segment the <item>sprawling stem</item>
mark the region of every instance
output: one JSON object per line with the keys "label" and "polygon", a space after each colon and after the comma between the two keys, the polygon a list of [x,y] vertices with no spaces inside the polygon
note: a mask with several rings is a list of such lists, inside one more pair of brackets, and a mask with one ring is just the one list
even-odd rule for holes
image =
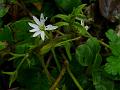
{"label": "sprawling stem", "polygon": [[110,46],[103,42],[104,41],[99,40],[98,39],[99,43],[108,48],[110,48]]}
{"label": "sprawling stem", "polygon": [[54,83],[50,89],[51,90],[55,90],[55,89],[64,75],[66,70],[66,66],[63,66],[61,71],[60,72],[59,76],[57,78]]}
{"label": "sprawling stem", "polygon": [[70,76],[74,82],[76,86],[77,86],[79,90],[83,90],[82,86],[81,86],[71,71],[69,65],[68,61],[64,54],[62,54],[63,57],[67,65],[67,71]]}
{"label": "sprawling stem", "polygon": [[52,49],[53,57],[54,55],[55,62],[59,71],[60,71],[61,67],[57,58],[55,53],[54,49]]}
{"label": "sprawling stem", "polygon": [[51,84],[51,77],[49,72],[45,64],[44,60],[44,56],[40,55],[41,54],[36,54],[41,62],[42,64],[42,66],[48,79],[50,82]]}
{"label": "sprawling stem", "polygon": [[68,64],[67,69],[68,73],[73,80],[76,85],[77,86],[79,90],[83,90],[83,89],[75,77],[71,71],[69,67],[69,66]]}

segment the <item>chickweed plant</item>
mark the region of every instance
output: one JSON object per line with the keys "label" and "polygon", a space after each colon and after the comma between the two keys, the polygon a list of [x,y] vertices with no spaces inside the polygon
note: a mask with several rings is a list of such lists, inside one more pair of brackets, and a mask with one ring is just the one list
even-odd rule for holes
{"label": "chickweed plant", "polygon": [[[72,9],[71,13],[65,13],[65,10],[70,10],[69,8],[67,9],[64,8],[66,4],[74,5],[78,0],[65,3],[64,0],[54,0],[58,7],[63,7],[59,9],[59,13],[52,13],[52,6],[44,2],[44,0],[35,0],[36,2],[33,0],[19,1],[21,0],[12,0],[8,2],[14,6],[12,7],[2,2],[0,5],[2,5],[0,11],[0,68],[1,66],[0,73],[0,90],[60,90],[120,90],[120,81],[119,83],[120,77],[120,39],[119,35],[117,35],[116,31],[111,28],[109,28],[102,34],[106,37],[102,37],[104,38],[97,37],[97,27],[94,31],[92,25],[97,25],[94,20],[89,22],[90,17],[86,15],[85,11],[87,7],[87,4],[83,4],[81,3]],[[17,10],[16,13],[19,13],[18,17],[15,13],[11,15],[10,11],[14,9],[13,8]],[[31,2],[31,9],[27,2]],[[9,15],[14,20],[9,20]],[[47,8],[47,10],[41,9],[42,7]],[[21,8],[24,11],[26,12],[20,12]]]}

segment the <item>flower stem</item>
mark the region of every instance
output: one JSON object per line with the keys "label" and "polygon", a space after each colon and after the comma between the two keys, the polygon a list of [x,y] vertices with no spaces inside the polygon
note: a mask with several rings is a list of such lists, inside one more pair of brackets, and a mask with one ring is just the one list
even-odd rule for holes
{"label": "flower stem", "polygon": [[69,64],[67,67],[67,70],[70,76],[71,77],[78,88],[79,90],[83,90],[83,89],[75,77],[72,73],[69,67]]}
{"label": "flower stem", "polygon": [[60,72],[59,76],[57,78],[54,83],[51,87],[50,90],[55,90],[60,81],[64,75],[66,70],[66,66],[63,66],[61,71]]}
{"label": "flower stem", "polygon": [[52,49],[53,57],[54,55],[55,62],[59,71],[60,71],[61,67],[57,58],[55,53],[54,49]]}
{"label": "flower stem", "polygon": [[41,61],[42,65],[42,66],[44,69],[44,71],[50,83],[51,83],[51,77],[49,72],[45,64],[44,60],[44,56],[40,55],[41,54],[36,54],[40,61]]}
{"label": "flower stem", "polygon": [[47,70],[43,57],[41,61],[41,62],[45,72],[49,81],[51,81],[49,71]]}
{"label": "flower stem", "polygon": [[81,86],[71,71],[69,67],[69,64],[67,59],[65,55],[63,53],[62,55],[66,63],[67,69],[67,71],[70,76],[74,82],[76,86],[77,86],[79,90],[83,90],[82,86]]}

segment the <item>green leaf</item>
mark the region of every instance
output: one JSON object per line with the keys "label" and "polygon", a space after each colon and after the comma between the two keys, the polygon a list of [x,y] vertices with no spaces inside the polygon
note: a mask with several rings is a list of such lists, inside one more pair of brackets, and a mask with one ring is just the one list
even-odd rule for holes
{"label": "green leaf", "polygon": [[32,45],[29,43],[23,43],[25,44],[20,44],[16,45],[15,50],[16,53],[18,54],[22,54],[26,53],[29,49],[29,47],[30,49]]}
{"label": "green leaf", "polygon": [[7,45],[7,43],[3,42],[0,41],[0,50],[5,49]]}
{"label": "green leaf", "polygon": [[84,44],[80,45],[78,48],[77,46],[76,52],[76,56],[80,64],[84,66],[87,66],[91,64],[93,59],[93,52],[92,54],[91,50],[88,45]]}
{"label": "green leaf", "polygon": [[115,42],[110,42],[110,47],[113,55],[118,56],[120,56],[120,39]]}
{"label": "green leaf", "polygon": [[16,80],[17,76],[17,71],[13,71],[15,72],[1,72],[4,74],[10,75],[10,77],[9,80],[10,78],[9,83],[9,87],[11,87],[12,83]]}
{"label": "green leaf", "polygon": [[107,63],[105,65],[105,71],[110,74],[113,75],[120,75],[120,37],[118,37],[116,33],[114,32],[116,31],[110,30],[106,33],[106,35],[110,41],[109,44],[110,44],[110,48],[112,53],[108,58],[107,56]]}
{"label": "green leaf", "polygon": [[15,38],[15,41],[23,41],[29,38],[30,38],[31,33],[29,33],[30,27],[28,24],[29,20],[21,20],[17,21],[9,26],[13,29],[13,30]]}
{"label": "green leaf", "polygon": [[93,68],[94,69],[95,69],[99,68],[102,62],[102,58],[100,54],[98,54],[100,53],[96,54],[95,59],[92,66]]}
{"label": "green leaf", "polygon": [[57,22],[55,25],[59,27],[65,26],[69,26],[69,23],[65,22]]}
{"label": "green leaf", "polygon": [[63,14],[59,14],[53,17],[54,18],[59,18],[67,22],[69,22],[70,18],[71,17]]}
{"label": "green leaf", "polygon": [[13,75],[10,75],[10,78],[9,87],[11,87],[12,83],[16,80],[17,76],[17,71],[15,71]]}
{"label": "green leaf", "polygon": [[82,11],[86,5],[87,4],[82,4],[80,5],[76,8],[73,9],[72,14],[72,15],[79,16],[80,14],[80,17],[82,13],[83,15],[83,11]]}
{"label": "green leaf", "polygon": [[100,45],[98,41],[95,37],[91,37],[93,38],[88,39],[86,43],[91,49],[91,50],[94,55],[95,55],[96,53],[97,55],[100,50]]}
{"label": "green leaf", "polygon": [[8,26],[4,26],[4,27],[0,33],[0,41],[9,41],[7,42],[11,43],[13,42],[13,38],[11,30]]}
{"label": "green leaf", "polygon": [[78,18],[75,18],[76,20],[81,21],[83,18],[83,20],[87,18],[86,17],[84,14],[79,14],[75,16]]}
{"label": "green leaf", "polygon": [[101,73],[102,72],[99,72],[95,71],[95,73],[94,71],[92,75],[93,79],[93,85],[95,86],[95,90],[114,90],[114,83],[108,79],[104,77]]}
{"label": "green leaf", "polygon": [[65,11],[70,13],[73,9],[73,7],[76,7],[81,4],[81,1],[79,0],[55,0],[56,3],[59,8]]}
{"label": "green leaf", "polygon": [[76,22],[75,22],[73,26],[76,28],[74,29],[77,29],[79,34],[85,36],[87,35],[87,29],[86,31],[85,27],[83,27],[80,23]]}
{"label": "green leaf", "polygon": [[[95,38],[92,38],[88,39],[86,43],[81,45],[77,47],[76,52],[76,56],[78,60],[81,65],[86,66],[93,64],[93,65],[98,62],[99,62],[99,59],[101,60],[100,57],[98,59],[97,55],[98,55],[100,50],[100,46],[97,39]],[[94,61],[97,60],[98,60],[98,61]]]}
{"label": "green leaf", "polygon": [[64,45],[67,55],[70,61],[72,60],[72,56],[70,51],[71,45],[69,42],[66,42]]}
{"label": "green leaf", "polygon": [[13,56],[7,60],[10,61],[18,58],[23,57],[26,55],[24,54],[19,54],[9,53]]}
{"label": "green leaf", "polygon": [[20,85],[24,86],[27,90],[49,90],[49,83],[47,78],[46,75],[41,72],[40,74],[39,68],[34,67],[34,68],[29,69],[28,67],[28,69],[24,69],[20,71],[19,71],[18,75],[17,80],[20,84]]}
{"label": "green leaf", "polygon": [[24,3],[35,3],[43,1],[44,0],[24,0]]}
{"label": "green leaf", "polygon": [[110,41],[109,44],[110,44],[110,48],[111,50],[113,55],[118,56],[120,55],[120,49],[119,51],[120,47],[120,37],[118,37],[116,33],[114,32],[116,31],[110,30],[107,32],[106,31],[106,35]]}
{"label": "green leaf", "polygon": [[14,73],[16,72],[6,72],[2,71],[3,74],[12,75],[16,74]]}
{"label": "green leaf", "polygon": [[8,13],[9,7],[3,8],[5,7],[1,8],[0,6],[0,17],[4,17],[2,16],[6,15],[7,11]]}
{"label": "green leaf", "polygon": [[11,0],[12,3],[16,4],[16,0]]}
{"label": "green leaf", "polygon": [[50,51],[52,47],[56,46],[55,45],[55,42],[51,42],[53,43],[49,43],[43,46],[40,50],[40,54],[43,55]]}
{"label": "green leaf", "polygon": [[67,40],[71,38],[71,35],[63,35],[65,36],[61,36],[52,40],[53,41],[48,42],[43,46],[40,48],[40,53],[41,55],[45,54],[51,50],[51,48],[58,47],[62,45],[64,45],[64,44]]}
{"label": "green leaf", "polygon": [[113,42],[117,40],[118,38],[117,33],[114,33],[116,32],[111,29],[107,31],[106,34],[107,38],[111,41]]}
{"label": "green leaf", "polygon": [[110,74],[115,75],[120,75],[120,55],[119,57],[111,56],[107,58],[107,63],[105,65],[105,71]]}

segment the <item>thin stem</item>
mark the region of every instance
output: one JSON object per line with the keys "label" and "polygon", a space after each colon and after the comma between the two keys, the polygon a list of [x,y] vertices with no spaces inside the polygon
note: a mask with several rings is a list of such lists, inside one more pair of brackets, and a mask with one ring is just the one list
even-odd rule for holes
{"label": "thin stem", "polygon": [[77,86],[79,90],[83,90],[82,86],[81,86],[71,71],[69,67],[69,64],[67,59],[64,54],[62,54],[63,58],[64,58],[67,65],[67,71],[70,76],[74,82],[76,86]]}
{"label": "thin stem", "polygon": [[65,34],[63,33],[58,30],[56,32],[63,36]]}
{"label": "thin stem", "polygon": [[75,77],[72,73],[69,67],[69,64],[67,67],[67,70],[70,76],[71,77],[78,88],[79,90],[83,90],[83,89]]}
{"label": "thin stem", "polygon": [[47,69],[52,58],[52,56],[51,54],[48,58],[47,62],[46,63],[46,67]]}
{"label": "thin stem", "polygon": [[55,89],[60,81],[64,75],[66,70],[66,66],[63,66],[63,67],[59,75],[50,89],[51,90],[55,90]]}
{"label": "thin stem", "polygon": [[61,67],[57,58],[55,53],[54,49],[52,49],[53,57],[54,55],[55,62],[59,71],[60,71]]}
{"label": "thin stem", "polygon": [[44,68],[45,74],[46,74],[48,79],[50,82],[51,84],[51,79],[48,69],[47,70],[44,60],[42,55],[42,58],[39,57],[40,61],[41,59],[42,66]]}
{"label": "thin stem", "polygon": [[[81,38],[81,36],[71,39],[58,43],[59,44],[61,44],[66,42],[73,41],[77,40]],[[56,46],[57,46],[57,45],[56,44]]]}
{"label": "thin stem", "polygon": [[92,36],[87,30],[87,33],[88,37],[92,37]]}
{"label": "thin stem", "polygon": [[110,49],[110,46],[102,41],[100,40],[98,40],[100,44],[101,44],[106,47]]}
{"label": "thin stem", "polygon": [[47,77],[51,84],[51,77],[49,72],[45,64],[44,60],[44,56],[40,55],[39,53],[35,53],[37,57],[38,57],[42,64],[42,66]]}
{"label": "thin stem", "polygon": [[48,39],[51,39],[52,38],[50,34],[45,30],[42,31],[44,31],[46,36],[47,36]]}
{"label": "thin stem", "polygon": [[17,67],[16,70],[20,70],[19,69],[23,63],[28,57],[30,55],[26,54]]}

